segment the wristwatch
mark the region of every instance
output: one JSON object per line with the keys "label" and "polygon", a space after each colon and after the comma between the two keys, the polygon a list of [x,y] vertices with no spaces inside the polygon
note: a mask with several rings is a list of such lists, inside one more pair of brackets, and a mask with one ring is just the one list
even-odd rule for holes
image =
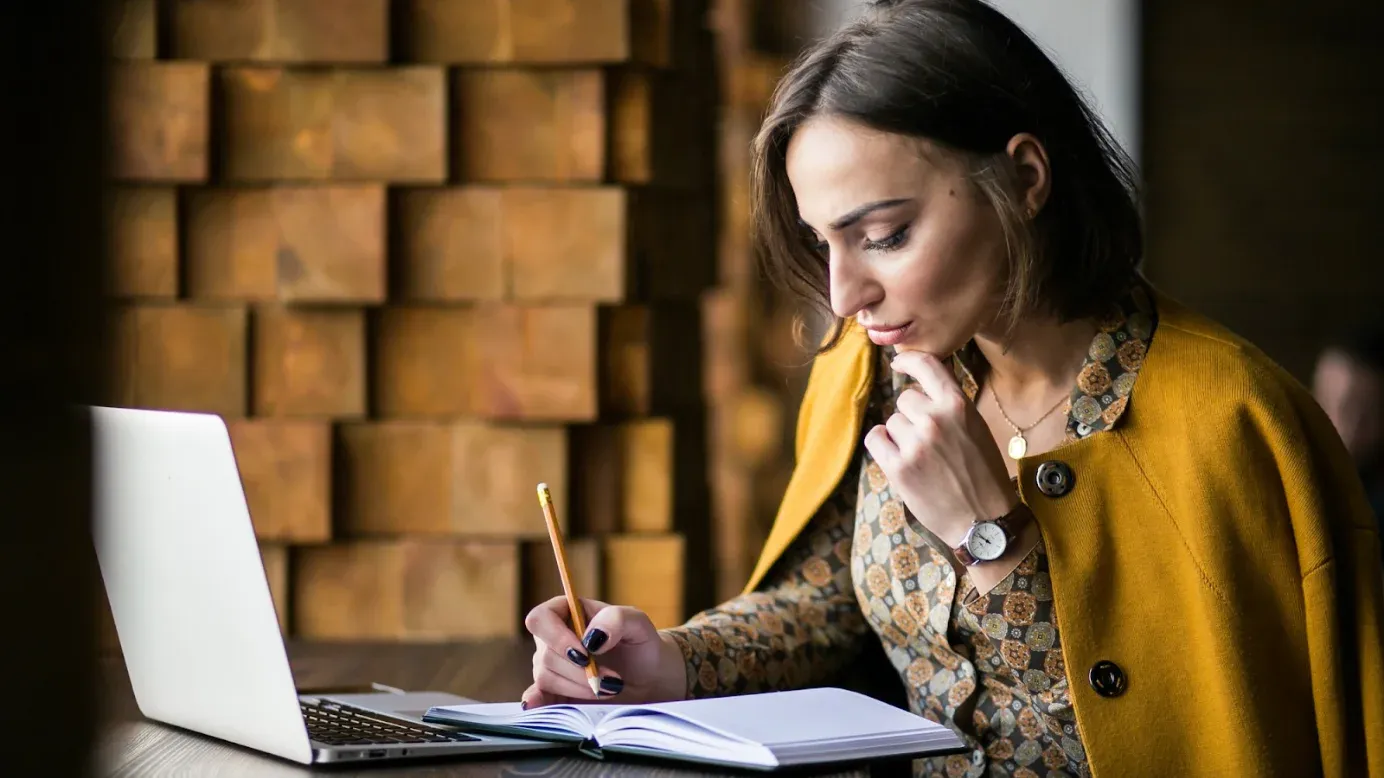
{"label": "wristwatch", "polygon": [[1001,558],[1021,531],[1027,515],[1026,507],[1021,502],[1012,512],[996,519],[977,521],[973,523],[959,545],[952,549],[959,562],[967,567]]}

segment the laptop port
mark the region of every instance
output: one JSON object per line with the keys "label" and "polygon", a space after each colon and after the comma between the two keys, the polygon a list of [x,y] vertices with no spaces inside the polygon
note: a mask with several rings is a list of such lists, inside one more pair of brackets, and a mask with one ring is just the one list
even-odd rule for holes
{"label": "laptop port", "polygon": [[382,749],[376,749],[367,751],[367,758],[380,758],[386,756],[386,750]]}

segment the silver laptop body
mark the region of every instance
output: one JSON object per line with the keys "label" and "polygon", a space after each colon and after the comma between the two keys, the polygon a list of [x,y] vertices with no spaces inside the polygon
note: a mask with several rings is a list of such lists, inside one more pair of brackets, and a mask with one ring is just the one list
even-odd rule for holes
{"label": "silver laptop body", "polygon": [[297,694],[226,426],[219,416],[195,413],[91,407],[94,451],[94,536],[101,573],[137,706],[144,717],[304,764],[540,750],[558,747],[545,742],[461,734],[420,720],[427,706],[468,701],[443,692],[384,693],[318,696]]}

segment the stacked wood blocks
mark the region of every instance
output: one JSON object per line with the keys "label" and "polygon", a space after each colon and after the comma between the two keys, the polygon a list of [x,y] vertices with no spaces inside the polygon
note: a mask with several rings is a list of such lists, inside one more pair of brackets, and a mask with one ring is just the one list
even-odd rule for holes
{"label": "stacked wood blocks", "polygon": [[516,635],[527,607],[560,591],[534,487],[545,480],[552,488],[584,594],[644,607],[664,627],[698,606],[708,536],[699,297],[715,280],[714,75],[704,1],[689,0],[122,0],[112,14],[110,250],[115,404],[218,413],[226,418],[284,631],[306,639],[439,640]]}

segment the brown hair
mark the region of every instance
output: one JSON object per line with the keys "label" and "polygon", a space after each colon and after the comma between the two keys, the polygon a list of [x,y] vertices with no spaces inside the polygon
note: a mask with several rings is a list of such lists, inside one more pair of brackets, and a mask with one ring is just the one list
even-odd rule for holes
{"label": "brown hair", "polygon": [[[1012,325],[1031,312],[1044,311],[1066,321],[1101,314],[1133,281],[1142,258],[1142,232],[1134,164],[1056,66],[1018,26],[982,0],[878,0],[861,17],[804,52],[778,84],[753,148],[751,203],[755,239],[770,279],[830,315],[827,265],[823,257],[809,246],[786,171],[786,150],[796,129],[813,116],[840,116],[878,130],[927,140],[966,161],[972,182],[998,212],[1009,249],[1009,275],[1003,311]],[[1033,220],[1026,219],[1017,198],[1016,171],[1005,149],[1010,139],[1023,132],[1032,133],[1044,146],[1049,157],[1051,190],[1043,209]],[[822,351],[839,340],[842,322],[837,318]]]}

